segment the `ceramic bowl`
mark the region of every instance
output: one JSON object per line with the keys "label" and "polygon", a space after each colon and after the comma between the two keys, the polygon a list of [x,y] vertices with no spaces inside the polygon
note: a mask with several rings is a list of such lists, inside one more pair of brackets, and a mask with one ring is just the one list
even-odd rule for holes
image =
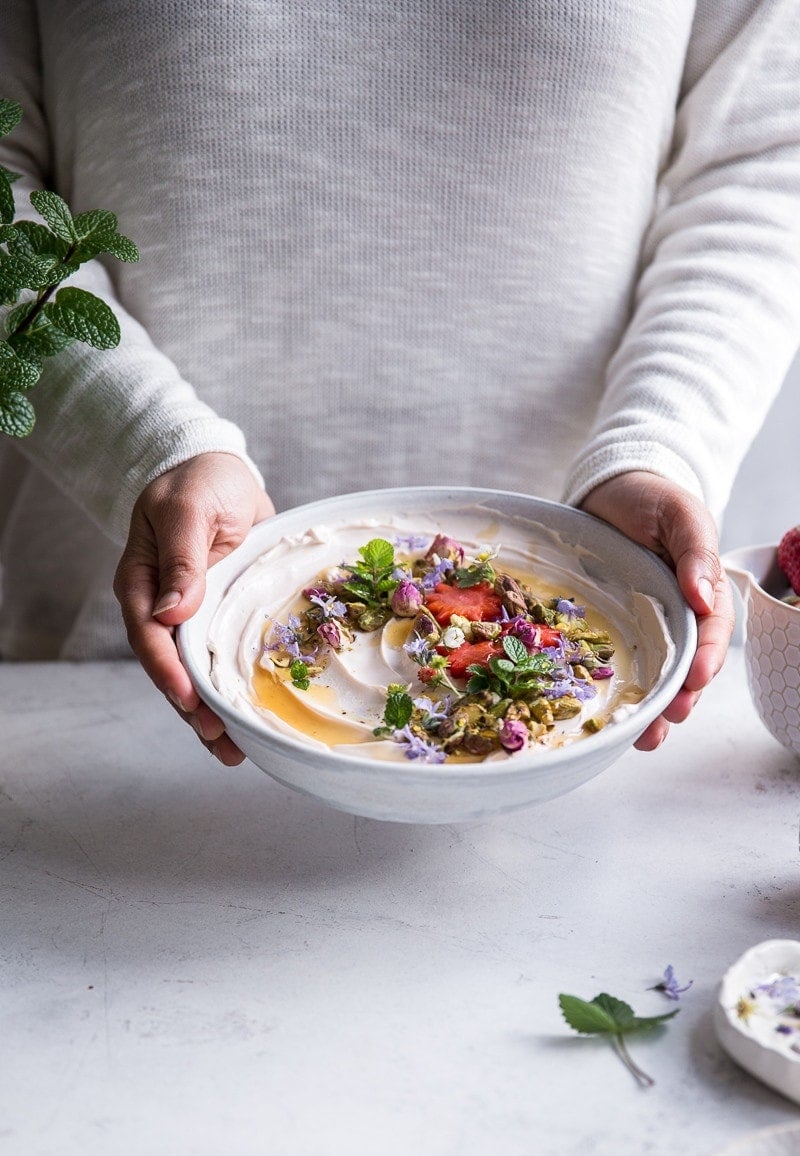
{"label": "ceramic bowl", "polygon": [[769,732],[787,748],[800,756],[800,609],[780,600],[788,584],[777,563],[777,545],[769,544],[742,548],[726,553],[723,560],[726,570],[741,595],[745,609],[744,638],[745,662],[750,693],[758,714]]}
{"label": "ceramic bowl", "polygon": [[[255,527],[243,544],[209,571],[206,594],[199,612],[177,632],[181,656],[202,699],[224,720],[229,735],[253,762],[279,782],[347,812],[383,820],[423,823],[447,823],[473,820],[543,802],[570,791],[600,773],[626,751],[675,696],[683,682],[696,647],[696,625],[670,570],[652,553],[633,543],[607,524],[573,508],[519,494],[491,490],[418,487],[349,494],[289,510]],[[554,542],[569,561],[577,584],[612,584],[650,596],[660,605],[672,645],[654,682],[634,709],[596,734],[559,749],[531,749],[499,762],[448,764],[385,761],[315,749],[244,715],[219,694],[210,677],[211,658],[207,644],[208,628],[222,597],[237,577],[267,549],[285,537],[304,533],[311,527],[360,520],[431,516],[446,528],[449,516],[466,514],[483,524],[509,520],[552,550]],[[632,608],[617,625],[632,646],[647,644]]]}
{"label": "ceramic bowl", "polygon": [[[769,940],[750,948],[728,969],[722,980],[715,1009],[715,1028],[720,1044],[738,1064],[757,1078],[796,1103],[800,1103],[800,1049],[800,1031],[792,1030],[788,1035],[776,1030],[776,1023],[771,1015],[763,1014],[756,1005],[751,1012],[747,1006],[743,1009],[741,1000],[747,1001],[756,987],[770,982],[777,976],[800,978],[800,940]],[[764,1006],[771,1008],[773,1002],[767,1001]]]}

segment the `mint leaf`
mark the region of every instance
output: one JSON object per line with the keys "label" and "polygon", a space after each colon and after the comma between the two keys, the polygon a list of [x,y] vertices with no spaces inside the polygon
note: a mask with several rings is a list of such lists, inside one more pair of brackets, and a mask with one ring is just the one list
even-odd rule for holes
{"label": "mint leaf", "polygon": [[29,258],[43,256],[49,256],[61,262],[66,257],[70,247],[68,243],[55,235],[49,228],[35,221],[19,220],[11,227],[12,233],[6,238],[9,252],[17,256]]}
{"label": "mint leaf", "polygon": [[597,1034],[609,1037],[619,1056],[637,1080],[644,1086],[652,1086],[655,1081],[633,1062],[625,1044],[625,1036],[637,1031],[648,1030],[662,1024],[673,1017],[680,1009],[652,1017],[637,1017],[630,1005],[606,993],[601,993],[590,1001],[561,993],[558,998],[564,1020],[576,1031],[585,1035]]}
{"label": "mint leaf", "polygon": [[[562,1013],[568,1025],[578,1032],[584,1034],[604,1034],[613,1033],[618,1030],[618,1025],[613,1012],[609,1010],[600,1002],[604,997],[600,996],[589,1002],[572,995],[560,994],[558,998]],[[633,1015],[632,1009],[628,1008],[629,1013]]]}
{"label": "mint leaf", "polygon": [[29,435],[35,423],[35,414],[30,402],[22,393],[14,390],[0,390],[0,432],[16,437],[24,437]]}
{"label": "mint leaf", "polygon": [[392,729],[402,729],[410,720],[413,710],[413,701],[403,687],[392,684],[388,689],[387,700],[383,718],[386,726]]}
{"label": "mint leaf", "polygon": [[134,242],[124,235],[118,233],[108,239],[105,250],[125,263],[135,263],[139,261],[140,257],[139,251]]}
{"label": "mint leaf", "polygon": [[8,224],[13,221],[15,210],[15,206],[13,190],[11,181],[5,171],[0,172],[0,223],[4,224]]}
{"label": "mint leaf", "polygon": [[7,342],[0,342],[0,391],[8,387],[13,391],[24,391],[32,387],[39,379],[40,371],[37,367],[18,357]]}
{"label": "mint leaf", "polygon": [[527,660],[529,656],[527,649],[521,640],[511,635],[508,635],[503,638],[503,648],[505,652],[514,664],[518,664]]}
{"label": "mint leaf", "polygon": [[15,101],[3,97],[0,101],[0,137],[8,135],[17,125],[22,120],[23,112],[21,105]]}
{"label": "mint leaf", "polygon": [[24,360],[40,366],[45,358],[55,355],[73,343],[73,339],[51,324],[46,318],[42,317],[34,326],[20,333],[13,333],[7,342],[18,356]]}
{"label": "mint leaf", "polygon": [[95,295],[74,287],[60,289],[53,302],[44,306],[44,313],[55,326],[67,335],[97,348],[106,350],[116,347],[121,339],[118,321],[109,306]]}
{"label": "mint leaf", "polygon": [[30,195],[30,199],[37,211],[48,224],[57,237],[68,242],[72,243],[78,240],[71,212],[65,201],[56,193],[46,190],[35,190]]}
{"label": "mint leaf", "polygon": [[365,546],[360,548],[359,552],[367,566],[374,571],[384,571],[394,566],[394,549],[390,542],[383,539],[377,538],[369,541]]}

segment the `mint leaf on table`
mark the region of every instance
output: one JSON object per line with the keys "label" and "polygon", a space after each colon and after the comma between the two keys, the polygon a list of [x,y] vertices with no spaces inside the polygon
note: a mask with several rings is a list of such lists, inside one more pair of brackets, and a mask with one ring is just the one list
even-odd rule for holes
{"label": "mint leaf on table", "polygon": [[629,1054],[625,1042],[625,1036],[637,1032],[645,1032],[658,1027],[676,1015],[679,1009],[656,1016],[646,1017],[636,1016],[630,1005],[606,993],[601,993],[589,1001],[563,993],[558,996],[562,1013],[568,1025],[583,1035],[596,1034],[608,1037],[620,1057],[639,1083],[645,1086],[653,1086],[654,1080],[635,1064]]}

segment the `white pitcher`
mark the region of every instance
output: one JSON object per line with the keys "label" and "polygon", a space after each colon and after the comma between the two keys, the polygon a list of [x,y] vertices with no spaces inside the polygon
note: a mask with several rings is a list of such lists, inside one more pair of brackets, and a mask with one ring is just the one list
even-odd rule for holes
{"label": "white pitcher", "polygon": [[750,692],[758,713],[770,733],[784,746],[800,755],[800,609],[780,600],[788,584],[777,563],[777,546],[771,544],[746,547],[728,552],[722,559],[727,573],[741,595],[745,609],[745,659]]}

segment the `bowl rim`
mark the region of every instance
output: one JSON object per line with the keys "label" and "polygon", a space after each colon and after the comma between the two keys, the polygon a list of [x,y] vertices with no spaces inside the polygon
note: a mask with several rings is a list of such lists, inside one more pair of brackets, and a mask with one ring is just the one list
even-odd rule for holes
{"label": "bowl rim", "polygon": [[[609,750],[626,749],[674,698],[685,678],[697,647],[697,629],[695,616],[679,589],[674,572],[659,556],[626,536],[614,526],[577,507],[517,491],[481,487],[436,485],[383,488],[352,492],[319,499],[284,510],[254,526],[242,543],[212,567],[223,575],[232,570],[219,599],[254,559],[249,559],[248,542],[253,548],[254,534],[265,527],[276,528],[278,537],[282,526],[341,502],[385,500],[387,514],[391,504],[404,496],[457,499],[461,502],[513,500],[532,504],[540,510],[552,509],[598,527],[628,553],[648,560],[646,564],[665,578],[676,599],[676,607],[663,607],[673,643],[676,630],[673,611],[679,614],[687,639],[682,649],[675,643],[675,652],[660,682],[637,705],[636,711],[591,736],[591,750],[597,757]],[[300,739],[272,730],[241,714],[217,691],[210,679],[210,668],[204,671],[195,663],[190,642],[194,616],[176,629],[176,641],[181,659],[201,699],[223,719],[280,755],[318,767],[322,761],[334,771],[339,768],[362,772],[390,771],[393,777],[404,782],[430,782],[432,775],[445,774],[449,781],[469,781],[490,776],[498,782],[559,771],[574,762],[583,762],[588,748],[582,741],[559,748],[530,748],[505,761],[432,764],[380,759],[310,746]],[[259,552],[269,547],[268,543],[261,545]],[[248,561],[238,562],[247,553]]]}

